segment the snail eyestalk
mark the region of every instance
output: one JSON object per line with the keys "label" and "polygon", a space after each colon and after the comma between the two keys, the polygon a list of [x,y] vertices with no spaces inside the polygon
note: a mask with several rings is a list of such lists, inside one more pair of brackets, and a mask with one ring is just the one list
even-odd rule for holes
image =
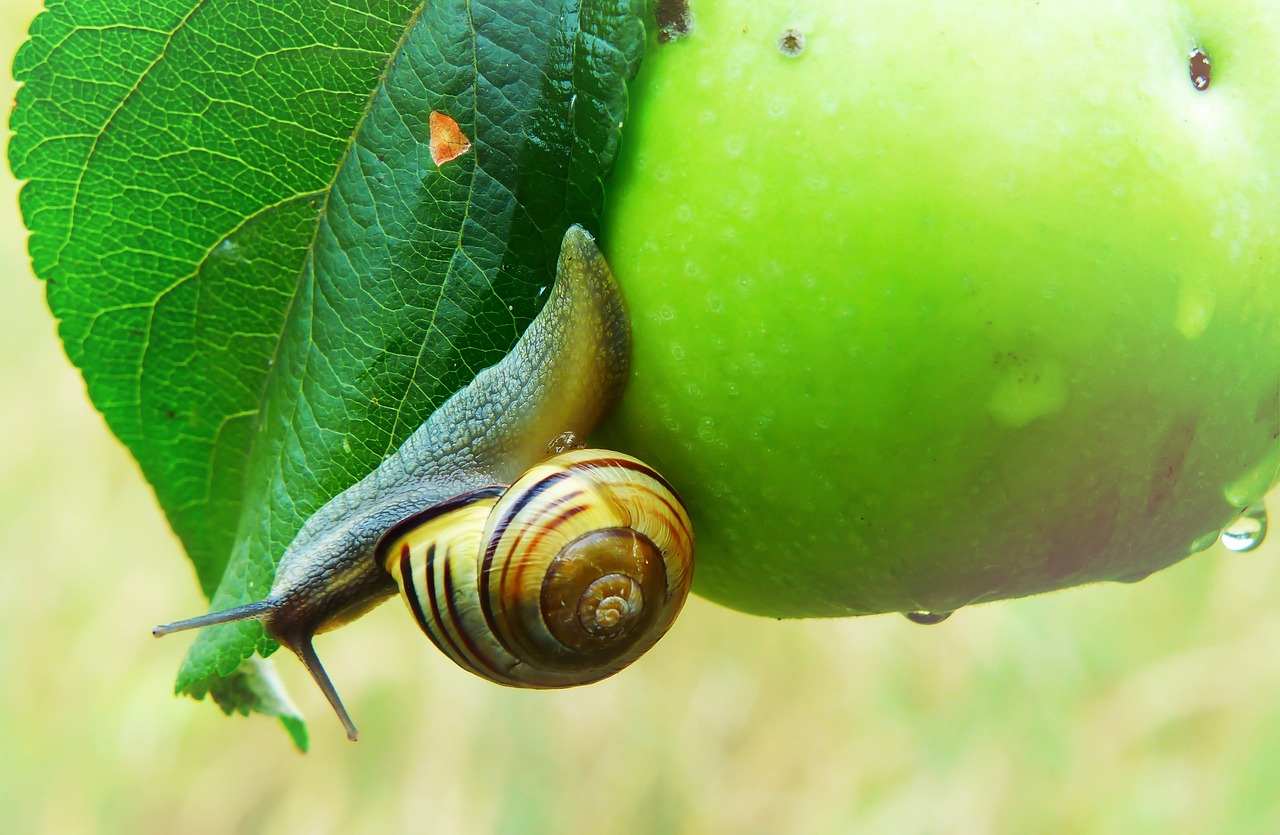
{"label": "snail eyestalk", "polygon": [[230,609],[157,626],[152,629],[153,636],[162,637],[169,634],[210,626],[247,620],[261,620],[269,635],[295,653],[321,690],[343,725],[350,741],[358,741],[358,732],[328,675],[315,652],[310,635],[305,629],[313,629],[309,623],[300,636],[291,640],[278,633],[268,621],[271,615],[277,612],[279,603],[270,598]]}
{"label": "snail eyestalk", "polygon": [[208,614],[153,627],[152,631],[153,637],[161,637],[174,633],[220,624],[262,618],[272,610],[271,602],[264,600],[223,611]]}

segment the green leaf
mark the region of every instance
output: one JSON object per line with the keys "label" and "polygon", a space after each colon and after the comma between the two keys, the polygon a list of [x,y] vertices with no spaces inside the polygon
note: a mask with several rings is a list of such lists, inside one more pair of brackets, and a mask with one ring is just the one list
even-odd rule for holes
{"label": "green leaf", "polygon": [[235,713],[246,715],[255,712],[278,718],[296,747],[304,754],[309,748],[309,735],[303,717],[286,692],[270,660],[250,657],[227,677],[212,675],[185,692],[198,700],[210,694],[227,716]]}
{"label": "green leaf", "polygon": [[[34,269],[43,280],[68,356],[83,372],[92,401],[138,460],[217,610],[264,597],[280,555],[308,515],[375,467],[447,397],[505,354],[537,310],[552,279],[561,235],[575,221],[597,233],[605,179],[614,163],[626,107],[626,82],[635,74],[643,47],[642,0],[441,0],[419,6],[394,0],[282,3],[264,0],[51,0],[17,57],[13,74],[23,84],[11,120],[10,166],[26,183],[20,196]],[[265,656],[276,648],[253,622],[204,630],[183,665],[180,688],[221,698],[210,677],[228,678],[255,649]],[[430,112],[450,115],[473,144],[469,152],[437,167],[428,150]],[[245,707],[242,690],[229,703]]]}

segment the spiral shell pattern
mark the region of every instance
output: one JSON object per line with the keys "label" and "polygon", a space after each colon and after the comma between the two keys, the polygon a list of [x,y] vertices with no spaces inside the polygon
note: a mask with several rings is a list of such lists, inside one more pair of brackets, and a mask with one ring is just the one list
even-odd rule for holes
{"label": "spiral shell pattern", "polygon": [[556,688],[590,683],[614,674],[645,652],[667,631],[687,597],[693,574],[693,538],[687,513],[672,487],[647,465],[622,453],[582,448],[554,456],[533,467],[508,488],[489,488],[436,505],[388,534],[380,548],[385,567],[395,579],[415,620],[437,647],[464,668],[500,684],[533,688]]}

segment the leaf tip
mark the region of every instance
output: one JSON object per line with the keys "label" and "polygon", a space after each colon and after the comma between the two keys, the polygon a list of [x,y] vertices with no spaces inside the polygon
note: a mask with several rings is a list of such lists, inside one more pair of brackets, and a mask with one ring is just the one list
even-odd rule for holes
{"label": "leaf tip", "polygon": [[279,719],[286,732],[300,754],[305,754],[309,752],[309,735],[306,723],[300,717],[288,715],[280,715]]}

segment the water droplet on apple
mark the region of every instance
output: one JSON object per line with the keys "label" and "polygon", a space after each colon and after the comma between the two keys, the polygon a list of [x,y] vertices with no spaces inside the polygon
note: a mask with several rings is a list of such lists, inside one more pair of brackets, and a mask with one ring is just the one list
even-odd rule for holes
{"label": "water droplet on apple", "polygon": [[1227,549],[1236,552],[1249,552],[1259,547],[1265,538],[1268,528],[1268,518],[1265,505],[1259,504],[1248,508],[1221,533],[1221,542]]}
{"label": "water droplet on apple", "polygon": [[922,625],[935,625],[941,623],[949,618],[954,613],[950,611],[927,611],[922,610],[904,613],[905,617],[911,622]]}

